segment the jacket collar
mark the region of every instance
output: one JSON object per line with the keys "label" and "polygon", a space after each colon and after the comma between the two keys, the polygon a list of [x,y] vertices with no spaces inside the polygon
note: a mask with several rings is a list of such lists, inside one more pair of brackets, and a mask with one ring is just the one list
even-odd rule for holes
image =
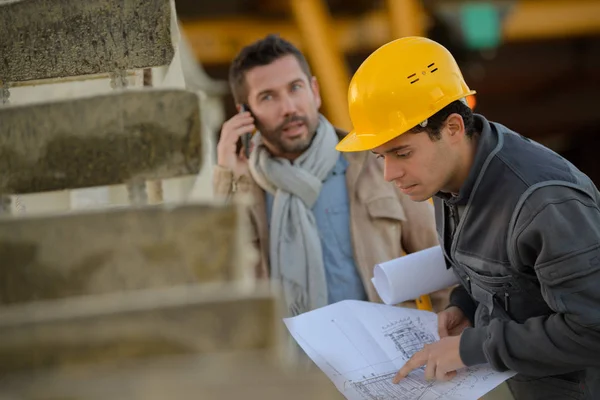
{"label": "jacket collar", "polygon": [[[347,182],[353,187],[356,182],[365,162],[367,158],[368,152],[366,151],[361,151],[359,152],[344,152],[343,155],[349,163],[346,173],[347,178]],[[344,137],[349,133],[341,129],[336,128],[336,133],[341,141]]]}
{"label": "jacket collar", "polygon": [[487,165],[486,161],[497,146],[498,144],[498,137],[497,133],[490,122],[484,117],[478,114],[474,114],[474,121],[476,129],[480,134],[475,157],[473,164],[465,181],[458,194],[455,196],[448,193],[439,192],[435,195],[444,200],[449,204],[453,204],[459,206],[466,205],[475,187],[478,180],[479,176],[483,174]]}

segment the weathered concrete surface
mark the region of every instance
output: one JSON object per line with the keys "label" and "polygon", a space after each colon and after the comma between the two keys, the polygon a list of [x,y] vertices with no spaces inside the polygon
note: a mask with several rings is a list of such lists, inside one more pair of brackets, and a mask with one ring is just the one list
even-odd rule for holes
{"label": "weathered concrete surface", "polygon": [[133,179],[157,179],[198,174],[201,163],[201,133],[199,99],[195,93],[183,90],[151,89],[133,89],[98,96],[31,105],[0,106],[0,194],[21,194],[117,184],[121,184]]}
{"label": "weathered concrete surface", "polygon": [[70,0],[18,0],[0,2],[0,81],[12,82],[112,72],[116,70],[133,69],[169,65],[174,55],[170,32],[171,10],[170,0],[98,0],[92,1]]}
{"label": "weathered concrete surface", "polygon": [[174,208],[152,206],[92,211],[80,211],[48,216],[28,216],[0,219],[0,305],[91,294],[97,294],[128,290],[165,287],[174,285],[243,279],[248,268],[240,251],[241,233],[237,209],[229,206],[213,206],[191,204]]}
{"label": "weathered concrete surface", "polygon": [[254,352],[237,352],[143,360],[128,364],[97,366],[93,368],[59,369],[36,374],[4,375],[0,383],[0,398],[12,399],[53,400],[58,399],[81,400],[166,400],[170,399],[187,400],[344,400],[343,396],[320,370],[313,369],[309,371],[284,368],[268,355]]}
{"label": "weathered concrete surface", "polygon": [[135,291],[99,296],[91,296],[0,308],[0,375],[18,371],[30,371],[45,368],[65,368],[73,366],[109,363],[117,364],[123,361],[169,355],[188,355],[229,351],[265,350],[275,353],[281,341],[278,325],[282,324],[275,296],[265,285],[256,290],[246,289],[234,284],[174,287],[161,290]]}

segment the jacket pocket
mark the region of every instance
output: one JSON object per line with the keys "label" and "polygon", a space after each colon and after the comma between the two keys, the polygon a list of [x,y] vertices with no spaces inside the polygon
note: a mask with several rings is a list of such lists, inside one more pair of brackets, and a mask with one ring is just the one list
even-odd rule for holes
{"label": "jacket pocket", "polygon": [[380,218],[393,220],[400,221],[406,221],[406,216],[403,209],[400,204],[398,199],[395,197],[381,197],[369,201],[366,205],[369,215],[373,218]]}
{"label": "jacket pocket", "polygon": [[600,292],[597,287],[600,280],[600,250],[597,245],[562,258],[555,262],[535,267],[546,295],[553,302],[558,312],[569,315],[569,318],[581,325],[592,328],[600,327],[600,310],[598,306],[600,299]]}
{"label": "jacket pocket", "polygon": [[553,312],[542,296],[540,288],[534,283],[523,278],[512,275],[507,271],[507,274],[503,276],[488,276],[475,271],[467,266],[462,265],[464,272],[468,275],[471,286],[471,294],[475,300],[486,306],[492,317],[497,317],[503,319],[509,318],[521,323],[532,317],[551,314]]}
{"label": "jacket pocket", "polygon": [[600,279],[600,272],[596,277],[592,277],[588,280],[580,280],[573,287],[553,288],[551,291],[557,299],[559,311],[569,315],[569,318],[573,320],[580,325],[590,328],[596,329],[600,328],[600,309],[598,306],[600,298],[600,294],[598,288],[598,282]]}
{"label": "jacket pocket", "polygon": [[358,232],[355,233],[364,251],[361,253],[369,255],[368,260],[369,268],[372,268],[374,264],[396,258],[401,256],[403,251],[402,246],[402,222],[406,220],[404,211],[397,197],[385,196],[381,196],[371,200],[364,205],[367,214],[362,226],[356,226]]}
{"label": "jacket pocket", "polygon": [[600,272],[600,245],[596,244],[588,248],[572,253],[560,258],[544,264],[536,265],[536,270],[542,282],[551,286],[556,285],[561,285],[574,280],[587,277],[588,276]]}

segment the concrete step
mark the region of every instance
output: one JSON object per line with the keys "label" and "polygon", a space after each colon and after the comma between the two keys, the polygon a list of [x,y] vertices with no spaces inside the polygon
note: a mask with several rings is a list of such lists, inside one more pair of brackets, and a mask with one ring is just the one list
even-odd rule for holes
{"label": "concrete step", "polygon": [[0,304],[9,304],[139,289],[161,288],[177,285],[237,280],[245,282],[252,279],[252,253],[243,247],[238,209],[232,206],[188,204],[175,207],[155,206],[101,210],[73,211],[59,214],[0,218]]}
{"label": "concrete step", "polygon": [[168,65],[175,55],[171,40],[171,0],[99,0],[91,1],[69,0],[14,0],[0,2],[0,82],[15,82],[106,73],[122,70],[147,68]]}
{"label": "concrete step", "polygon": [[200,169],[202,158],[200,111],[198,95],[186,90],[148,88],[122,91],[82,98],[35,104],[0,107],[0,194],[21,194],[119,184],[134,180],[161,179],[187,175],[196,175]]}
{"label": "concrete step", "polygon": [[267,285],[254,288],[231,283],[225,284],[182,286],[156,290],[134,291],[97,296],[73,297],[66,299],[9,306],[0,309],[0,375],[26,371],[76,369],[96,365],[113,365],[136,360],[150,362],[155,357],[210,354],[222,352],[262,351],[276,356],[281,349],[283,328],[276,297]]}

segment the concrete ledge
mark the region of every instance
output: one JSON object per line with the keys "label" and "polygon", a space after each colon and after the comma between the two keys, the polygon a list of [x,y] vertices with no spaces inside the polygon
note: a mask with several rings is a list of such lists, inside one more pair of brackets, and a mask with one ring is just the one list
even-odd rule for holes
{"label": "concrete ledge", "polygon": [[199,400],[344,400],[343,396],[322,372],[315,367],[309,370],[297,368],[286,368],[264,352],[236,352],[157,358],[126,363],[99,365],[88,367],[58,368],[38,373],[28,373],[4,375],[0,387],[0,397],[11,399],[128,400]]}
{"label": "concrete ledge", "polygon": [[201,132],[199,100],[195,93],[183,90],[149,89],[134,89],[90,97],[65,100],[49,103],[0,107],[0,194],[22,194],[48,191],[120,184],[136,179],[157,179],[198,174],[201,164]]}
{"label": "concrete ledge", "polygon": [[92,1],[70,0],[17,0],[0,2],[0,81],[11,82],[105,73],[117,70],[146,68],[170,64],[174,54],[171,38],[171,6],[169,0],[96,0]]}
{"label": "concrete ledge", "polygon": [[244,289],[234,284],[209,286],[175,287],[166,289],[120,293],[9,307],[0,310],[0,374],[46,368],[62,368],[70,366],[110,363],[161,356],[188,355],[228,351],[264,350],[274,353],[277,349],[280,320],[277,307],[276,298],[266,286],[261,286],[261,290]]}
{"label": "concrete ledge", "polygon": [[172,208],[154,206],[88,211],[72,211],[62,214],[43,216],[31,216],[0,218],[0,305],[140,289],[161,288],[177,285],[248,279],[244,273],[250,268],[241,256],[241,236],[237,209],[232,206],[214,206],[191,204]]}

